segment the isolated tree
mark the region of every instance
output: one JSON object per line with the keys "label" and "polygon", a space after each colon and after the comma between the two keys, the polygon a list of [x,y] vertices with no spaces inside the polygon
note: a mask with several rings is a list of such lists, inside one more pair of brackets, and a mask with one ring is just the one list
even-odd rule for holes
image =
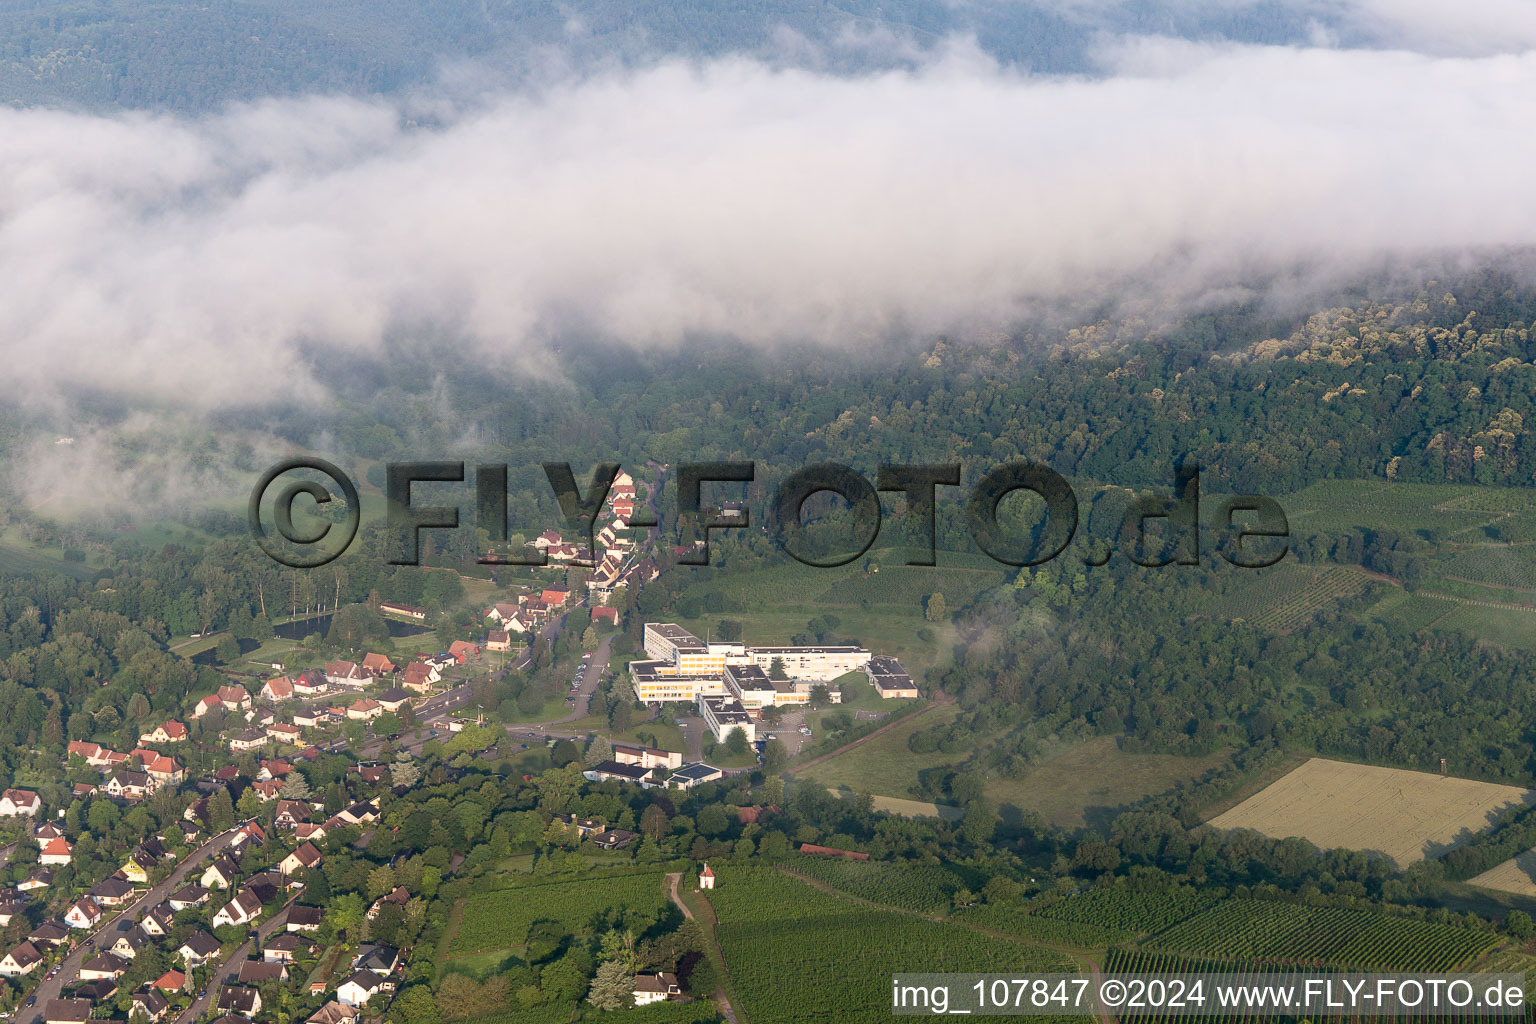
{"label": "isolated tree", "polygon": [[613,745],[606,735],[599,734],[593,740],[589,746],[584,757],[584,764],[590,767],[604,761],[612,760],[614,754]]}
{"label": "isolated tree", "polygon": [[551,752],[551,762],[557,767],[563,767],[579,760],[581,751],[571,739],[560,739],[554,746]]}
{"label": "isolated tree", "polygon": [[779,739],[774,738],[767,741],[763,749],[764,771],[770,774],[776,774],[782,771],[788,760],[787,748]]}
{"label": "isolated tree", "polygon": [[947,606],[943,593],[933,593],[927,600],[925,608],[925,617],[927,621],[936,623],[944,621],[947,616]]}
{"label": "isolated tree", "polygon": [[645,809],[641,816],[639,825],[641,833],[654,840],[658,840],[665,836],[670,829],[670,821],[666,813],[659,807],[653,804]]}
{"label": "isolated tree", "polygon": [[280,790],[280,796],[285,799],[306,801],[311,795],[311,790],[307,780],[301,772],[294,771],[287,776]]}
{"label": "isolated tree", "polygon": [[573,829],[557,818],[551,820],[543,835],[543,840],[546,845],[562,847],[569,843]]}
{"label": "isolated tree", "polygon": [[728,752],[734,756],[744,755],[749,750],[750,745],[744,730],[739,725],[731,729],[726,738],[725,745]]}
{"label": "isolated tree", "polygon": [[207,824],[211,832],[218,832],[228,828],[235,822],[235,811],[231,797],[227,788],[221,787],[210,796],[207,807],[208,820]]}
{"label": "isolated tree", "polygon": [[396,759],[390,766],[392,786],[399,788],[409,788],[415,785],[421,776],[421,768],[403,749],[397,753]]}
{"label": "isolated tree", "polygon": [[788,678],[782,658],[777,656],[771,659],[768,675],[770,679],[777,681],[784,681]]}

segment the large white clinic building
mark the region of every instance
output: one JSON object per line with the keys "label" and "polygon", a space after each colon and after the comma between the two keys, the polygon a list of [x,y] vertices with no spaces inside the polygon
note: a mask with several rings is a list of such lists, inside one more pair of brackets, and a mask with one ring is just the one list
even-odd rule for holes
{"label": "large white clinic building", "polygon": [[[857,646],[753,647],[740,643],[705,642],[673,623],[647,623],[644,628],[644,648],[651,659],[629,663],[631,678],[636,698],[642,701],[694,701],[705,696],[730,696],[750,707],[776,703],[805,703],[814,684],[828,682],[850,672],[863,671],[872,653]],[[790,684],[769,682],[766,677],[777,659]],[[742,669],[728,674],[728,669]]]}

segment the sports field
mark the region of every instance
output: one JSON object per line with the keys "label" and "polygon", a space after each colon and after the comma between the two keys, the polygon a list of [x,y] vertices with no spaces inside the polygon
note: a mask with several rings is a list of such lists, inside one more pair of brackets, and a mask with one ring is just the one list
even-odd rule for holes
{"label": "sports field", "polygon": [[1208,822],[1221,829],[1249,828],[1275,838],[1301,837],[1324,849],[1346,848],[1381,852],[1392,858],[1399,867],[1442,854],[1491,826],[1507,811],[1536,802],[1536,790],[1405,770],[1363,765],[1313,758],[1244,802]]}

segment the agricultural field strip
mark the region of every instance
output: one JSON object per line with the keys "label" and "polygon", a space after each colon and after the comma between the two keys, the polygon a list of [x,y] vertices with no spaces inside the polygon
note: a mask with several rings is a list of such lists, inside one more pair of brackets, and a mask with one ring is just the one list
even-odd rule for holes
{"label": "agricultural field strip", "polygon": [[1168,929],[1143,943],[1147,947],[1234,960],[1278,960],[1293,963],[1312,963],[1344,968],[1414,971],[1449,971],[1465,966],[1504,941],[1499,934],[1354,910],[1232,898]]}
{"label": "agricultural field strip", "polygon": [[1469,884],[1484,888],[1526,896],[1536,897],[1536,850],[1528,850],[1470,879]]}
{"label": "agricultural field strip", "polygon": [[1504,812],[1536,802],[1536,790],[1416,772],[1313,758],[1244,802],[1207,823],[1221,829],[1249,828],[1275,838],[1299,836],[1324,849],[1343,848],[1380,851],[1404,868],[1438,848],[1440,853],[1471,835],[1490,827]]}

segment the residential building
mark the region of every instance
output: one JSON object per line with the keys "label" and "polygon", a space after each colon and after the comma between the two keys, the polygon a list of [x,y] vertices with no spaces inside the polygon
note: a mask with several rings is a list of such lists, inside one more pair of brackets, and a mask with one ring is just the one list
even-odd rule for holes
{"label": "residential building", "polygon": [[205,931],[199,930],[190,934],[178,948],[177,953],[189,969],[196,967],[215,956],[220,951],[220,942]]}
{"label": "residential building", "polygon": [[286,857],[279,863],[279,870],[284,877],[294,875],[300,871],[314,868],[319,866],[323,859],[319,850],[311,842],[305,842]]}
{"label": "residential building", "polygon": [[35,970],[43,961],[43,954],[29,941],[23,941],[0,958],[0,975],[9,978],[23,977]]}
{"label": "residential building", "polygon": [[358,970],[351,975],[337,988],[336,995],[337,1000],[346,1005],[356,1007],[364,1006],[373,996],[383,990],[384,979],[374,972],[367,970]]}
{"label": "residential building", "polygon": [[292,682],[287,676],[276,676],[265,681],[259,695],[265,700],[277,702],[291,699],[295,696]]}
{"label": "residential building", "polygon": [[187,741],[189,735],[186,725],[178,721],[170,720],[161,724],[151,731],[140,736],[140,744],[162,744],[183,742]]}
{"label": "residential building", "polygon": [[252,728],[243,731],[229,738],[228,745],[232,752],[245,752],[261,749],[269,740],[264,730],[257,728]]}
{"label": "residential building", "polygon": [[355,1008],[333,1000],[324,1005],[307,1019],[305,1024],[355,1024],[359,1016],[358,1012]]}
{"label": "residential building", "polygon": [[322,908],[314,907],[300,904],[295,904],[290,907],[286,917],[286,931],[291,932],[318,932],[324,919],[324,912]]}
{"label": "residential building", "polygon": [[174,911],[166,904],[161,903],[145,912],[138,922],[139,928],[143,933],[152,938],[161,938],[169,935],[173,925]]}
{"label": "residential building", "polygon": [[257,918],[262,910],[262,899],[248,886],[240,891],[213,916],[212,923],[215,928],[230,925],[243,925]]}
{"label": "residential building", "polygon": [[210,890],[199,884],[193,883],[185,886],[173,893],[166,901],[174,911],[179,911],[204,905],[210,898]]}
{"label": "residential building", "polygon": [[152,989],[171,994],[187,990],[191,987],[189,976],[181,971],[173,969],[167,971],[159,978],[151,984]]}
{"label": "residential building", "polygon": [[235,1014],[248,1018],[253,1018],[261,1011],[262,1001],[259,991],[253,987],[235,986],[224,986],[220,991],[217,1003],[217,1009],[222,1012]]}
{"label": "residential building", "polygon": [[106,952],[86,960],[81,967],[79,975],[81,979],[86,981],[101,980],[116,980],[130,967],[128,962],[112,953]]}
{"label": "residential building", "polygon": [[50,840],[40,848],[39,863],[46,866],[62,866],[72,863],[72,844],[65,839],[61,837]]}
{"label": "residential building", "polygon": [[225,707],[237,710],[249,710],[254,703],[250,694],[244,687],[228,684],[219,687],[216,694]]}
{"label": "residential building", "polygon": [[170,1007],[169,1000],[157,989],[150,987],[131,995],[131,1013],[136,1012],[141,1014],[151,1022],[156,1022],[162,1019]]}
{"label": "residential building", "polygon": [[258,985],[269,982],[288,981],[288,972],[286,964],[281,961],[264,960],[247,960],[241,963],[238,976],[239,982],[243,985]]}
{"label": "residential building", "polygon": [[682,992],[676,975],[668,971],[655,974],[641,974],[636,976],[633,983],[633,995],[635,1007],[642,1006],[680,996]]}
{"label": "residential building", "polygon": [[63,916],[64,922],[72,928],[79,929],[87,929],[95,927],[100,921],[102,916],[101,908],[94,900],[87,898],[82,898],[71,905]]}
{"label": "residential building", "polygon": [[213,858],[200,877],[200,885],[207,889],[230,889],[239,878],[239,868],[235,861],[226,854],[220,853]]}
{"label": "residential building", "polygon": [[361,686],[371,680],[372,676],[360,666],[349,661],[327,662],[324,669],[327,682],[332,686],[355,687]]}
{"label": "residential building", "polygon": [[383,708],[378,701],[365,697],[359,699],[347,707],[346,712],[347,719],[367,721],[374,719],[383,713]]}
{"label": "residential building", "polygon": [[90,1020],[92,1012],[92,1002],[88,999],[53,999],[46,1002],[42,1017],[44,1024],[85,1024]]}
{"label": "residential building", "polygon": [[42,805],[39,795],[33,791],[17,789],[7,789],[0,796],[0,816],[35,816],[41,809]]}

